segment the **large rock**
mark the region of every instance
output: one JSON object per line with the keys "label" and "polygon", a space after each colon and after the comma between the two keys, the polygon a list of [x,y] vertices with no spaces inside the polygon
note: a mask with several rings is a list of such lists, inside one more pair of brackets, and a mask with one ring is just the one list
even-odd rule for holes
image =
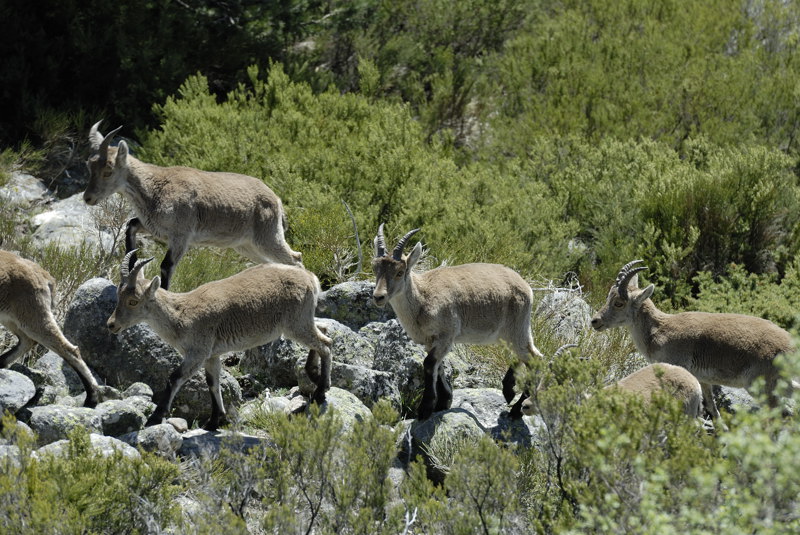
{"label": "large rock", "polygon": [[[366,367],[341,363],[333,361],[331,371],[331,385],[348,391],[354,395],[363,403],[370,406],[380,399],[385,398],[392,402],[395,406],[399,406],[401,402],[400,394],[395,376],[387,372],[371,369]],[[306,358],[298,361],[296,372],[297,380],[301,393],[309,397],[316,387],[307,376],[305,370]]]}
{"label": "large rock", "polygon": [[513,419],[508,416],[509,408],[502,394],[501,390],[492,388],[468,388],[454,390],[453,402],[450,410],[463,410],[474,416],[485,432],[498,441],[530,446],[541,442],[542,435],[546,430],[543,420],[538,416],[526,417]]}
{"label": "large rock", "polygon": [[136,448],[141,448],[146,451],[155,452],[168,457],[173,456],[182,447],[183,439],[180,433],[178,433],[172,425],[168,423],[164,423],[147,427],[139,431],[135,431],[118,437],[122,441]]}
{"label": "large rock", "polygon": [[[116,335],[111,334],[105,325],[117,304],[116,286],[108,279],[96,278],[88,281],[79,287],[67,312],[64,325],[64,334],[79,346],[84,360],[111,386],[124,389],[137,382],[144,382],[156,392],[161,392],[166,388],[169,376],[181,363],[183,359],[177,351],[167,344],[146,324],[135,325]],[[202,369],[183,386],[174,403],[176,414],[189,420],[203,420],[209,417],[211,408],[210,396]],[[229,373],[223,369],[221,376],[223,399],[226,406],[235,406],[241,402],[241,389]]]}
{"label": "large rock", "polygon": [[369,281],[351,281],[337,285],[322,293],[319,298],[317,308],[317,316],[324,318],[332,318],[354,330],[358,330],[369,322],[384,322],[396,316],[389,306],[382,309],[375,306],[372,300],[372,294],[374,290],[374,283]]}
{"label": "large rock", "polygon": [[7,369],[0,369],[0,417],[7,411],[13,415],[21,408],[27,404],[36,395],[36,388],[32,380],[18,372]]}
{"label": "large rock", "polygon": [[[92,451],[97,454],[106,457],[114,455],[119,452],[124,456],[130,458],[136,458],[140,457],[139,452],[131,446],[115,438],[92,433],[89,436]],[[64,456],[68,453],[70,441],[66,439],[63,439],[44,446],[34,452],[34,456],[38,458],[47,455],[52,455],[58,457]]]}
{"label": "large rock", "polygon": [[139,430],[143,427],[146,421],[146,417],[143,413],[136,405],[125,400],[109,400],[97,405],[96,412],[100,415],[103,433],[104,435],[116,436]]}
{"label": "large rock", "polygon": [[269,447],[274,447],[274,443],[267,439],[235,432],[225,431],[212,432],[201,429],[195,429],[184,434],[182,444],[177,453],[183,457],[217,457],[223,448],[246,453],[256,448]]}
{"label": "large rock", "polygon": [[36,215],[30,220],[35,229],[31,240],[40,247],[52,244],[62,247],[79,247],[84,245],[108,252],[112,251],[114,244],[114,238],[107,232],[99,229],[97,219],[93,214],[97,213],[99,207],[90,207],[83,200],[81,192],[66,199],[53,203],[48,210]]}
{"label": "large rock", "polygon": [[18,171],[13,171],[9,180],[0,190],[0,200],[3,200],[9,204],[26,207],[38,202],[48,199],[52,199],[52,195],[42,181],[32,175]]}
{"label": "large rock", "polygon": [[536,307],[535,315],[543,317],[548,322],[557,338],[569,343],[576,343],[580,338],[581,334],[589,328],[591,317],[593,313],[591,308],[577,291],[556,290],[545,295]]}
{"label": "large rock", "polygon": [[102,422],[101,415],[93,409],[78,407],[69,407],[57,405],[31,408],[29,424],[31,428],[38,436],[38,444],[43,445],[67,438],[69,432],[78,427],[83,427],[91,433],[102,434]]}

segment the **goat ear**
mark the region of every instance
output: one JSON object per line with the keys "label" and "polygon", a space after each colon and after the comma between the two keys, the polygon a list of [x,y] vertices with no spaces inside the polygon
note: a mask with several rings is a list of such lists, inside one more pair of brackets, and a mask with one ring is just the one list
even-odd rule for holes
{"label": "goat ear", "polygon": [[638,273],[632,276],[629,281],[627,287],[630,289],[638,289]]}
{"label": "goat ear", "polygon": [[635,299],[637,304],[641,304],[646,300],[651,297],[654,291],[654,285],[650,284],[645,288],[637,295]]}
{"label": "goat ear", "polygon": [[148,297],[154,297],[155,293],[160,287],[160,276],[155,276],[151,281],[148,287],[147,292]]}
{"label": "goat ear", "polygon": [[118,145],[118,149],[115,162],[115,167],[120,168],[128,167],[127,166],[128,147],[125,141],[120,141]]}
{"label": "goat ear", "polygon": [[411,252],[408,256],[406,261],[407,267],[409,270],[419,261],[422,251],[422,242],[417,242],[417,243]]}

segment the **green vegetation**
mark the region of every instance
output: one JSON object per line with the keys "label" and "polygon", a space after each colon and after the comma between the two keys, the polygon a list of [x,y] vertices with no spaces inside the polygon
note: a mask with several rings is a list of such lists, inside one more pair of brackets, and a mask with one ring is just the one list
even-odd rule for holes
{"label": "green vegetation", "polygon": [[[148,162],[245,173],[261,178],[283,199],[289,218],[288,240],[326,287],[349,278],[368,278],[372,237],[383,221],[390,240],[417,226],[434,264],[485,261],[511,265],[530,281],[579,282],[589,303],[598,306],[621,264],[640,257],[650,268],[640,276],[657,287],[654,299],[665,310],[731,311],[764,316],[787,328],[797,328],[800,305],[800,50],[800,3],[781,1],[570,0],[554,3],[529,0],[272,2],[191,0],[130,6],[126,3],[9,3],[0,8],[0,19],[17,21],[0,39],[11,59],[0,66],[6,89],[0,100],[7,113],[0,122],[0,184],[18,164],[55,184],[65,169],[75,175],[87,154],[88,125],[104,116],[104,128],[122,124],[136,156]],[[0,472],[0,501],[10,528],[53,530],[44,503],[60,503],[64,532],[145,531],[140,513],[163,528],[181,525],[172,508],[124,510],[134,488],[151,503],[193,491],[192,478],[211,482],[193,525],[201,532],[256,530],[290,532],[401,532],[412,517],[414,532],[461,533],[485,532],[782,533],[798,531],[797,422],[766,411],[728,416],[730,431],[709,436],[664,399],[648,406],[598,390],[607,374],[619,375],[633,346],[621,330],[602,335],[586,332],[580,344],[589,362],[569,354],[550,365],[534,365],[528,384],[547,384],[534,397],[549,428],[542,448],[517,448],[484,442],[440,445],[437,455],[449,475],[440,487],[428,480],[423,463],[414,463],[395,497],[386,481],[397,438],[396,417],[383,407],[379,422],[359,424],[344,441],[334,416],[289,420],[265,416],[248,424],[267,430],[280,449],[224,456],[215,466],[196,466],[177,476],[158,459],[104,461],[86,459],[79,441],[65,460],[36,461]],[[119,255],[91,251],[36,250],[21,234],[26,218],[0,201],[0,240],[49,269],[59,282],[61,311],[79,283],[93,276],[117,276]],[[193,249],[176,269],[175,290],[184,291],[241,270],[248,262],[229,251]],[[563,342],[534,317],[536,344],[549,355]],[[507,350],[480,349],[498,379],[510,362]],[[111,205],[97,227],[119,230],[124,220]],[[103,491],[91,509],[67,483],[91,495]],[[161,246],[146,246],[141,255],[164,256]],[[129,490],[115,475],[136,481]]]}

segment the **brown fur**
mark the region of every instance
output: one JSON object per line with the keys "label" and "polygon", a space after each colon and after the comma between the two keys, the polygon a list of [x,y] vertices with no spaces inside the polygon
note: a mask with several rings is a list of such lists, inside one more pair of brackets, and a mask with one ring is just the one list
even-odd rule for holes
{"label": "brown fur", "polygon": [[[135,234],[140,228],[168,245],[168,252],[162,264],[162,281],[166,289],[175,266],[191,245],[205,245],[233,249],[254,262],[274,262],[301,266],[301,254],[291,249],[284,239],[285,215],[280,198],[259,179],[236,173],[203,171],[187,167],[162,167],[142,162],[129,154],[127,144],[122,140],[117,147],[108,147],[105,154],[96,154],[87,161],[90,172],[89,183],[84,193],[84,201],[92,205],[118,192],[130,202],[136,217],[129,224],[126,239],[126,253],[135,248]],[[93,126],[89,136],[95,150],[100,151],[105,138],[97,131],[98,123]]]}
{"label": "brown fur", "polygon": [[698,379],[702,387],[704,408],[713,417],[720,417],[712,395],[711,386],[717,384],[748,388],[756,377],[765,377],[770,406],[778,405],[774,390],[778,377],[778,370],[774,363],[775,356],[792,350],[792,342],[790,334],[766,319],[738,314],[720,314],[699,312],[665,313],[659,310],[650,298],[654,290],[653,284],[639,290],[638,275],[633,275],[627,286],[627,298],[621,295],[618,286],[612,286],[606,303],[594,316],[591,323],[595,329],[600,330],[626,325],[638,350],[651,362],[665,362],[685,368]]}
{"label": "brown fur", "polygon": [[[126,279],[125,274],[118,290],[118,303],[107,323],[109,329],[114,333],[140,322],[147,322],[160,337],[179,351],[185,360],[170,380],[169,385],[158,401],[156,410],[147,424],[159,423],[168,414],[174,397],[182,385],[203,365],[212,395],[212,416],[206,428],[216,429],[226,415],[219,386],[220,354],[242,350],[271,342],[282,335],[310,348],[306,371],[317,387],[313,399],[321,404],[330,385],[330,339],[315,325],[314,316],[320,286],[314,274],[301,267],[278,264],[260,264],[225,279],[207,283],[187,293],[175,293],[160,288],[160,277],[147,281],[138,268]],[[124,271],[128,262],[127,256],[121,265]]]}
{"label": "brown fur", "polygon": [[79,349],[65,338],[55,319],[52,311],[55,295],[55,281],[49,273],[37,264],[7,251],[0,251],[0,322],[10,330],[18,339],[18,343],[0,357],[0,368],[7,368],[38,343],[61,356],[79,375],[86,391],[85,407],[94,407],[100,400],[101,394],[105,394],[106,389],[101,389],[80,355]]}

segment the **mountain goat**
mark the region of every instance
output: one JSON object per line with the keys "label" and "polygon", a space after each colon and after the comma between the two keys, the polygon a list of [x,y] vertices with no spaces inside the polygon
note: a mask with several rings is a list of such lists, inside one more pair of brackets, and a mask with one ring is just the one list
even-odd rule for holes
{"label": "mountain goat", "polygon": [[7,368],[38,343],[60,355],[78,374],[86,392],[84,407],[95,407],[108,392],[108,388],[99,386],[80,354],[79,349],[67,340],[58,326],[52,312],[55,302],[55,280],[48,272],[37,264],[7,251],[0,251],[0,322],[10,330],[19,340],[15,346],[0,356],[0,368]]}
{"label": "mountain goat", "polygon": [[99,122],[91,127],[89,138],[95,153],[86,161],[91,175],[83,197],[87,204],[93,205],[118,192],[130,202],[135,215],[126,226],[126,253],[136,248],[136,234],[140,229],[167,243],[168,249],[161,266],[162,287],[167,289],[175,267],[190,245],[207,245],[233,249],[254,262],[274,262],[301,266],[301,254],[291,249],[284,239],[285,215],[281,201],[275,193],[261,181],[253,177],[228,172],[208,172],[186,167],[162,167],[142,162],[130,155],[127,144],[122,140],[117,147],[109,147],[110,141],[121,127],[104,136],[98,132]]}
{"label": "mountain goat", "polygon": [[154,258],[138,260],[129,268],[133,250],[127,254],[120,267],[121,281],[117,292],[118,300],[115,309],[107,321],[108,328],[113,334],[139,322],[147,322],[161,338],[180,352],[183,357],[182,365],[170,376],[167,388],[156,398],[157,406],[146,425],[158,424],[169,413],[173,399],[184,383],[203,365],[211,394],[212,414],[205,428],[211,430],[217,429],[226,416],[220,389],[221,354],[247,349],[273,341],[282,335],[310,348],[305,371],[316,387],[311,401],[323,403],[330,384],[331,357],[330,350],[331,340],[316,326],[314,315],[320,287],[315,275],[301,267],[278,264],[261,264],[224,279],[207,283],[187,293],[174,293],[160,288],[160,278],[145,279],[141,269]]}
{"label": "mountain goat", "polygon": [[638,351],[651,362],[663,362],[683,367],[693,374],[701,383],[704,409],[715,419],[719,414],[712,395],[711,385],[716,384],[748,388],[756,377],[764,377],[770,406],[775,407],[778,401],[774,391],[779,374],[774,362],[775,357],[793,349],[790,334],[768,320],[740,314],[693,312],[670,314],[660,311],[651,300],[654,289],[652,284],[643,289],[638,288],[638,273],[647,267],[633,267],[642,260],[635,260],[623,266],[609,292],[606,303],[592,318],[591,326],[598,331],[619,326],[627,326]]}
{"label": "mountain goat", "polygon": [[[702,391],[698,380],[684,368],[666,363],[659,363],[649,365],[637,371],[632,373],[606,388],[616,388],[625,392],[641,396],[648,401],[655,393],[662,392],[671,396],[681,402],[687,415],[696,418],[699,414],[702,402]],[[529,416],[535,414],[534,404],[528,398],[522,405],[522,413]]]}
{"label": "mountain goat", "polygon": [[[403,250],[408,239],[420,229],[412,230],[400,239],[391,255],[387,255],[382,223],[374,241],[375,257],[372,263],[376,281],[373,297],[375,304],[380,307],[390,304],[402,326],[412,340],[424,346],[428,353],[424,363],[425,376],[423,397],[418,409],[418,418],[426,420],[433,412],[448,409],[452,401],[452,389],[445,379],[441,362],[454,343],[491,344],[501,340],[508,342],[521,361],[526,363],[531,356],[542,357],[533,342],[530,323],[531,317],[532,290],[519,274],[505,266],[480,263],[438,268],[422,273],[412,272],[422,253],[422,245],[418,242],[409,255],[403,257]],[[513,400],[515,380],[512,366],[503,380],[503,393],[507,402]],[[522,397],[512,408],[510,416],[521,417],[521,403],[526,396],[524,392]]]}

